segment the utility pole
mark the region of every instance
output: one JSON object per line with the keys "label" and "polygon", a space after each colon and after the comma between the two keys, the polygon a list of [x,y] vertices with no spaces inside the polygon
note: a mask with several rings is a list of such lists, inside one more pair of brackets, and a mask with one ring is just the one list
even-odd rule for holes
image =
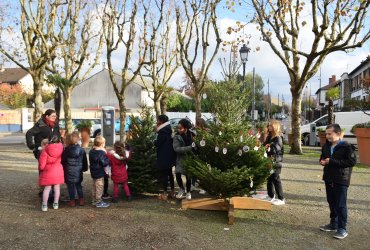
{"label": "utility pole", "polygon": [[269,78],[268,80],[268,84],[267,82],[268,86],[268,92],[267,107],[267,120],[271,119],[270,118],[271,101],[270,94],[270,89]]}

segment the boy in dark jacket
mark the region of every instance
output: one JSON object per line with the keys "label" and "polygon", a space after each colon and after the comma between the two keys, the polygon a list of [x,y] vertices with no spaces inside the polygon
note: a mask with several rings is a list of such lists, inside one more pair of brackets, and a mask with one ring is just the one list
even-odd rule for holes
{"label": "boy in dark jacket", "polygon": [[65,141],[66,147],[62,155],[62,163],[64,168],[65,180],[68,189],[70,201],[69,200],[69,205],[73,207],[76,206],[76,190],[77,190],[79,201],[79,205],[82,206],[85,204],[82,186],[83,176],[83,172],[88,170],[88,166],[86,154],[85,150],[77,143],[80,139],[78,132],[74,132],[67,135]]}
{"label": "boy in dark jacket", "polygon": [[356,164],[356,157],[353,145],[341,140],[340,137],[342,132],[340,126],[337,124],[332,124],[326,127],[326,137],[328,142],[323,145],[320,159],[320,163],[324,168],[323,180],[325,181],[327,200],[329,204],[330,212],[330,223],[319,227],[321,231],[337,231],[333,237],[339,239],[343,239],[349,235],[346,228],[347,220],[347,191],[350,184],[350,180],[353,166]]}
{"label": "boy in dark jacket", "polygon": [[99,208],[103,207],[109,207],[110,204],[102,201],[103,190],[104,186],[104,178],[105,172],[104,168],[109,165],[109,160],[106,155],[105,144],[105,138],[101,136],[97,136],[94,140],[94,144],[93,148],[89,151],[90,171],[91,175],[93,179],[92,198],[93,199],[92,204]]}

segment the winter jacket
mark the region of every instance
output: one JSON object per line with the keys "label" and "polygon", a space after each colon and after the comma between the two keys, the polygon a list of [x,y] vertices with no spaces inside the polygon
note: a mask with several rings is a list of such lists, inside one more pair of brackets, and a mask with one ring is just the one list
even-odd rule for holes
{"label": "winter jacket", "polygon": [[65,149],[62,155],[62,164],[64,168],[65,179],[66,183],[77,183],[82,182],[83,178],[83,171],[87,171],[88,167],[87,158],[85,150],[82,148],[77,144],[75,145],[71,145],[65,148]]}
{"label": "winter jacket", "polygon": [[60,184],[64,184],[64,174],[63,167],[61,163],[61,159],[63,151],[63,147],[62,143],[57,143],[53,144],[48,144],[42,151],[39,158],[39,186],[46,186]]}
{"label": "winter jacket", "polygon": [[265,145],[269,144],[270,145],[270,149],[266,151],[267,155],[270,157],[271,157],[275,164],[274,166],[275,172],[280,172],[282,167],[283,155],[284,151],[283,144],[283,139],[281,136],[277,136],[273,138],[272,138],[268,136],[265,143],[263,144]]}
{"label": "winter jacket", "polygon": [[190,145],[186,146],[185,142],[183,138],[180,134],[176,134],[173,140],[173,146],[174,150],[177,154],[176,164],[175,171],[177,173],[186,174],[186,172],[184,168],[183,170],[182,163],[187,153],[192,152],[192,146]]}
{"label": "winter jacket", "polygon": [[57,123],[56,124],[54,128],[49,127],[43,120],[41,117],[34,125],[33,127],[26,132],[26,141],[28,148],[34,151],[35,158],[38,158],[39,152],[38,148],[41,144],[42,139],[49,139],[49,140],[54,136],[58,136],[60,139],[60,134],[59,127]]}
{"label": "winter jacket", "polygon": [[173,147],[172,130],[171,126],[169,122],[167,122],[158,127],[157,133],[157,137],[154,143],[157,149],[157,159],[156,164],[158,169],[161,170],[165,170],[173,167],[176,163],[176,154]]}
{"label": "winter jacket", "polygon": [[355,150],[354,146],[345,141],[340,141],[334,148],[331,154],[331,143],[327,142],[322,148],[322,152],[319,160],[323,159],[330,158],[329,164],[325,165],[323,170],[324,172],[323,176],[323,180],[328,183],[334,183],[349,186],[350,184],[351,175],[353,166],[356,164],[356,157]]}
{"label": "winter jacket", "polygon": [[107,152],[107,156],[109,160],[111,168],[111,178],[114,183],[122,183],[126,181],[127,181],[128,177],[127,170],[127,166],[126,161],[130,159],[131,159],[131,151],[126,151],[128,152],[126,155],[126,159],[124,159],[116,153],[113,151],[109,152]]}
{"label": "winter jacket", "polygon": [[102,150],[98,150],[93,148],[89,153],[90,170],[91,176],[94,179],[98,179],[104,177],[105,173],[104,168],[105,167],[109,165],[109,160],[107,157],[106,152]]}

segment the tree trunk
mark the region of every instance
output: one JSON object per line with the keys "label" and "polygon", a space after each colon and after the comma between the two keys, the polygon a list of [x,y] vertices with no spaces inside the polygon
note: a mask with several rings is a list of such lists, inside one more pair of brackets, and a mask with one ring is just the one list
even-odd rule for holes
{"label": "tree trunk", "polygon": [[120,119],[120,141],[124,143],[126,140],[126,133],[125,129],[126,121],[126,110],[124,102],[124,99],[119,99],[119,103],[120,111],[119,109]]}
{"label": "tree trunk", "polygon": [[333,100],[330,98],[328,102],[328,124],[332,124],[335,123],[334,110]]}
{"label": "tree trunk", "polygon": [[73,130],[73,126],[71,114],[71,103],[70,101],[72,89],[68,88],[66,88],[63,92],[63,104],[65,123],[66,133],[71,133]]}
{"label": "tree trunk", "polygon": [[166,114],[167,112],[167,94],[163,94],[160,100],[160,104],[161,114]]}
{"label": "tree trunk", "polygon": [[161,111],[161,103],[159,99],[158,98],[154,98],[154,108],[156,116],[157,117],[162,114]]}
{"label": "tree trunk", "polygon": [[33,76],[33,81],[34,81],[33,85],[34,95],[33,93],[34,105],[34,120],[35,122],[41,118],[43,113],[42,91],[42,87],[44,82],[43,74],[41,77],[41,72],[37,72],[35,76]]}
{"label": "tree trunk", "polygon": [[201,94],[196,92],[194,94],[195,107],[196,117],[196,124],[194,125],[198,126],[202,123],[200,122],[201,118]]}
{"label": "tree trunk", "polygon": [[58,119],[60,118],[61,102],[61,92],[59,87],[58,87],[55,92],[54,95],[54,106]]}
{"label": "tree trunk", "polygon": [[302,154],[301,141],[300,127],[301,121],[301,93],[296,93],[296,94],[291,91],[292,93],[292,116],[291,114],[292,119],[291,123],[292,131],[292,142],[291,147],[290,154]]}

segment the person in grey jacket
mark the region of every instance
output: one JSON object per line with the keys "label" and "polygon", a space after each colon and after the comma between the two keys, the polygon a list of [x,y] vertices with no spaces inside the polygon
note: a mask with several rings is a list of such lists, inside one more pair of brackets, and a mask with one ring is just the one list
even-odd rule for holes
{"label": "person in grey jacket", "polygon": [[176,198],[180,199],[185,197],[185,191],[182,179],[182,175],[185,175],[186,179],[186,199],[191,200],[191,179],[190,179],[182,165],[183,160],[186,154],[191,153],[195,148],[195,143],[193,143],[193,135],[191,131],[191,122],[186,119],[181,119],[178,124],[178,131],[173,140],[173,147],[177,155],[175,171],[176,175],[176,180],[180,189],[176,197]]}

